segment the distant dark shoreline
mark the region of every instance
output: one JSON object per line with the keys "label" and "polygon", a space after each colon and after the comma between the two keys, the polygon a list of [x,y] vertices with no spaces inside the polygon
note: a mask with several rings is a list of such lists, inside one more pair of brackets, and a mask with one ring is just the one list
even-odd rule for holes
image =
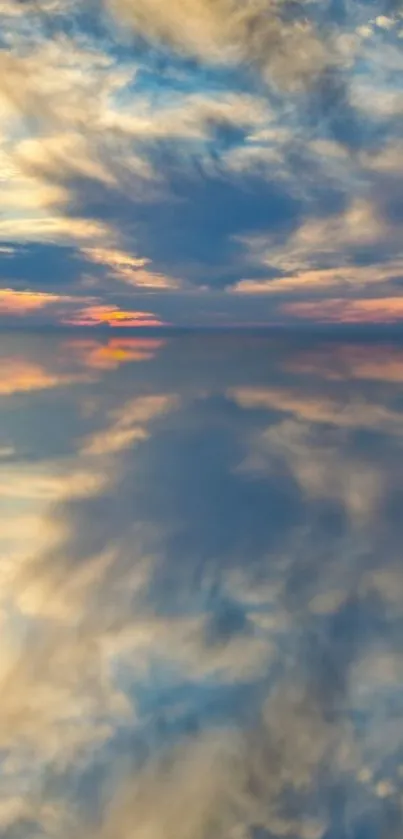
{"label": "distant dark shoreline", "polygon": [[305,338],[328,340],[342,338],[363,341],[403,340],[403,324],[313,324],[254,326],[205,326],[119,327],[94,326],[88,327],[77,327],[65,325],[51,325],[25,326],[24,325],[0,325],[0,333],[48,335],[71,335],[89,338],[93,337],[104,339],[109,337],[170,338],[190,336],[234,337],[299,339]]}

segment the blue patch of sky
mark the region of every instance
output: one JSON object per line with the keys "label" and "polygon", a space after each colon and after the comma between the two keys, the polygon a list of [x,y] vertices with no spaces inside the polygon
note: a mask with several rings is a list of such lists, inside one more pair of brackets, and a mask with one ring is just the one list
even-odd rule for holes
{"label": "blue patch of sky", "polygon": [[[254,679],[234,682],[220,679],[219,672],[191,679],[186,674],[188,667],[181,668],[165,659],[150,657],[147,668],[147,675],[136,675],[132,665],[126,667],[122,662],[117,661],[115,667],[116,685],[132,698],[140,724],[141,734],[145,744],[152,750],[176,741],[185,735],[202,731],[221,724],[229,725],[244,722],[256,713],[264,696],[266,696],[265,673]],[[163,732],[165,743],[162,739]]]}
{"label": "blue patch of sky", "polygon": [[[14,288],[22,290],[26,288],[26,283],[28,279],[34,290],[49,290],[49,286],[59,288],[65,284],[70,284],[74,282],[87,265],[86,260],[81,257],[75,248],[50,244],[32,243],[15,247],[12,242],[1,243],[16,249],[13,254],[0,254],[0,286],[12,282]],[[90,265],[92,273],[97,272],[97,266]]]}

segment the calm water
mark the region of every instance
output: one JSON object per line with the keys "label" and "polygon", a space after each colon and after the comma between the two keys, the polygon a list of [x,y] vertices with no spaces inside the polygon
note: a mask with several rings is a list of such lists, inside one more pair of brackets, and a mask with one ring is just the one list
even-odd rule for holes
{"label": "calm water", "polygon": [[400,839],[402,833],[403,773],[403,344],[221,337],[159,339],[8,335],[1,338],[0,393],[1,469],[0,836],[9,839],[52,837],[93,839]]}

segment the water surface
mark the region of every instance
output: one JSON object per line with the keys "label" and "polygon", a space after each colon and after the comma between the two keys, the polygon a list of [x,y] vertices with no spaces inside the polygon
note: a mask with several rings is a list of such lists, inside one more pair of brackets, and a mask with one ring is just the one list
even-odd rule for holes
{"label": "water surface", "polygon": [[157,338],[63,334],[43,336],[6,334],[1,339],[0,395],[1,691],[0,720],[0,836],[9,839],[56,837],[131,839],[401,839],[403,772],[403,515],[403,345],[395,341],[220,336]]}

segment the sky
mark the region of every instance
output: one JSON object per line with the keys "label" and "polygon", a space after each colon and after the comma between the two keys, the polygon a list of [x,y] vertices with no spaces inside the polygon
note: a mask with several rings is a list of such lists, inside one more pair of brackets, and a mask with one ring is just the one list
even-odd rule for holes
{"label": "sky", "polygon": [[399,0],[95,0],[0,0],[0,326],[143,327],[390,323],[403,322],[402,278],[403,158],[403,10]]}

